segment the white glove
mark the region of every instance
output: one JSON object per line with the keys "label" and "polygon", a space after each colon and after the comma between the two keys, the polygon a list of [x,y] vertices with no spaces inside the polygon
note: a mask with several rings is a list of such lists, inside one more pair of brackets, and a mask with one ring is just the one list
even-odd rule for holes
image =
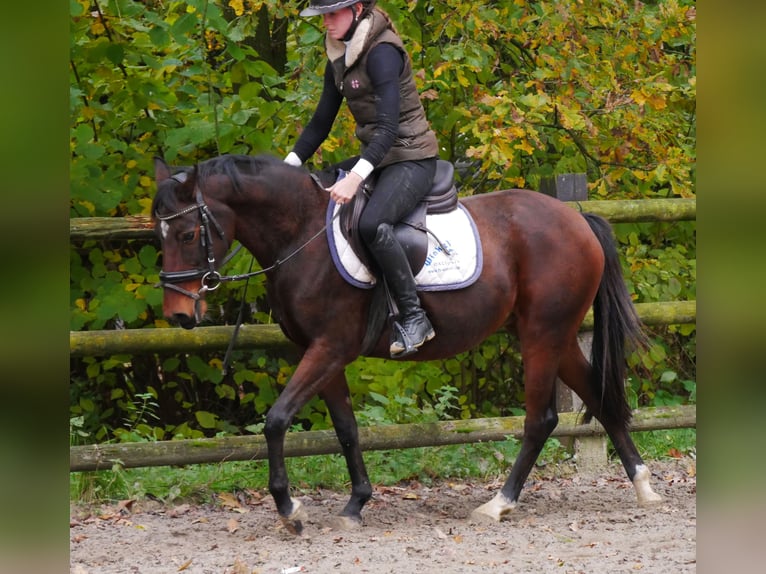
{"label": "white glove", "polygon": [[298,167],[303,164],[298,155],[291,151],[284,159],[283,161],[288,164],[294,166]]}

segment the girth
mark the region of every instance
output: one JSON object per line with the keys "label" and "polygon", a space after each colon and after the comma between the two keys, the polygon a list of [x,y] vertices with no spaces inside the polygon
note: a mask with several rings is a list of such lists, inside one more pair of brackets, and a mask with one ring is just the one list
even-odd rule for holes
{"label": "girth", "polygon": [[[450,162],[439,159],[437,162],[436,171],[432,188],[418,204],[413,211],[394,226],[394,234],[406,253],[414,276],[421,270],[427,257],[428,245],[426,222],[426,215],[430,213],[446,213],[457,208],[458,196],[454,180],[454,165]],[[338,216],[341,232],[362,263],[369,269],[375,269],[370,264],[370,257],[358,231],[358,225],[361,214],[374,188],[374,180],[366,183],[350,202],[342,205]]]}

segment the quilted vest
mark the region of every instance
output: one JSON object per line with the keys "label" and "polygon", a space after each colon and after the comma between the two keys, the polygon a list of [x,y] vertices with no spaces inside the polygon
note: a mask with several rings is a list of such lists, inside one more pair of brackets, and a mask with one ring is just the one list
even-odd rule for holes
{"label": "quilted vest", "polygon": [[351,40],[346,44],[326,36],[325,45],[332,66],[336,87],[345,98],[356,123],[355,133],[364,148],[371,141],[376,125],[375,97],[371,81],[366,71],[369,51],[380,43],[391,43],[403,54],[404,64],[399,78],[400,94],[400,111],[397,136],[391,148],[377,167],[382,167],[391,163],[437,157],[438,145],[435,134],[430,128],[413,78],[411,62],[401,39],[396,33],[387,15],[375,9],[371,14],[360,22]]}

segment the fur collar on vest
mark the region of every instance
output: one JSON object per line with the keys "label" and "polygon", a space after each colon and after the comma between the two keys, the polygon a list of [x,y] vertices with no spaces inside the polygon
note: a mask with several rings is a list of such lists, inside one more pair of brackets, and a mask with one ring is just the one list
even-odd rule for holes
{"label": "fur collar on vest", "polygon": [[345,67],[349,68],[358,60],[369,40],[375,35],[379,34],[386,26],[385,19],[381,13],[374,11],[371,14],[360,21],[351,39],[347,42],[332,39],[327,35],[325,41],[326,50],[330,61],[334,61],[345,54]]}

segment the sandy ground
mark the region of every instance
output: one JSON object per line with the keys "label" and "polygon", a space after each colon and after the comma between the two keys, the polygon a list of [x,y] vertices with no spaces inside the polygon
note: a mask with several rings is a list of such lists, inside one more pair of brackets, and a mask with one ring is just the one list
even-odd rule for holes
{"label": "sandy ground", "polygon": [[390,487],[376,487],[373,499],[365,506],[363,527],[348,532],[329,528],[330,518],[342,509],[348,494],[326,491],[294,492],[310,514],[301,536],[292,535],[279,523],[272,499],[263,490],[220,495],[213,504],[166,506],[154,501],[126,501],[96,508],[72,506],[70,522],[70,574],[152,574],[182,572],[193,574],[367,573],[376,574],[407,573],[461,574],[482,572],[515,573],[673,573],[696,572],[696,463],[686,459],[650,463],[653,487],[665,500],[653,508],[638,507],[632,486],[616,463],[598,475],[584,476],[563,468],[534,469],[512,517],[500,523],[473,523],[469,517],[472,510],[492,497],[503,483],[457,482],[444,481],[428,487],[416,483]]}

